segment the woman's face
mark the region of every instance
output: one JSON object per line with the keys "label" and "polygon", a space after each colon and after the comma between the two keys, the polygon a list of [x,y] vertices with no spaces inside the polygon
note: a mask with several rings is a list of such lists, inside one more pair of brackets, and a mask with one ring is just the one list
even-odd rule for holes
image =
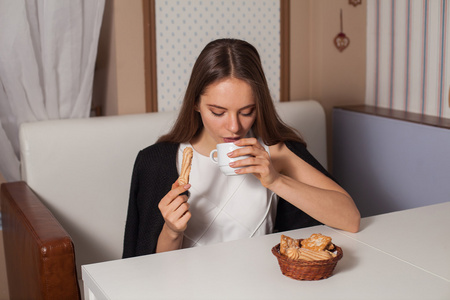
{"label": "woman's face", "polygon": [[217,143],[233,142],[245,136],[251,128],[256,118],[256,105],[250,85],[244,81],[234,78],[229,78],[216,82],[207,87],[204,93],[200,98],[199,104],[196,110],[200,113],[204,127],[199,137],[202,142],[204,147],[215,148]]}

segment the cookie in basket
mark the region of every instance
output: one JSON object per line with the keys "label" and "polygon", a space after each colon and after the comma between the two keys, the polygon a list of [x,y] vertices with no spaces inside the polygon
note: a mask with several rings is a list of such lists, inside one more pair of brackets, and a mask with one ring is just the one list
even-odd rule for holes
{"label": "cookie in basket", "polygon": [[301,241],[301,247],[304,248],[316,251],[331,250],[330,248],[331,244],[331,237],[326,236],[319,233],[317,234],[313,234],[308,238]]}
{"label": "cookie in basket", "polygon": [[298,248],[300,247],[299,240],[283,235],[281,235],[280,246],[280,253],[284,255],[286,255],[286,250],[290,248]]}

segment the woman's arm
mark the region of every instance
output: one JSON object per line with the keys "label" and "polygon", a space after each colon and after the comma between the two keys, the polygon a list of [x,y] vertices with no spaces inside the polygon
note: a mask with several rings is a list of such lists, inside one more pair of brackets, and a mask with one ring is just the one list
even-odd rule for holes
{"label": "woman's arm", "polygon": [[360,214],[351,196],[340,186],[334,181],[300,158],[287,148],[285,144],[271,147],[271,154],[273,158],[275,168],[279,173],[275,180],[269,184],[268,188],[284,199],[305,212],[317,220],[329,226],[345,230],[351,232],[358,232],[360,223]]}
{"label": "woman's arm", "polygon": [[246,152],[242,151],[238,155],[251,154],[255,157],[245,160],[239,161],[233,167],[245,165],[252,165],[248,167],[236,171],[239,173],[253,173],[261,182],[264,186],[309,215],[319,221],[329,226],[345,230],[351,232],[356,232],[359,230],[360,218],[360,214],[350,195],[334,181],[293,153],[284,143],[270,146],[270,157],[261,145],[255,143],[255,139],[242,139],[239,143],[240,146],[247,145]]}

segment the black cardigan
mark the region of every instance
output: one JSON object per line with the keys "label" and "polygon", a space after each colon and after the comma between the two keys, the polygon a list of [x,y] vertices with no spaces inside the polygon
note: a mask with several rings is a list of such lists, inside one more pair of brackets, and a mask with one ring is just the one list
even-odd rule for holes
{"label": "black cardigan", "polygon": [[[123,258],[155,253],[158,238],[164,224],[164,220],[158,207],[160,200],[165,196],[179,176],[176,165],[176,156],[179,144],[171,143],[157,143],[140,151],[136,159],[133,171],[124,239]],[[278,204],[274,231],[284,231],[322,224],[280,197]],[[329,177],[331,176],[309,152],[303,144],[296,142],[286,142],[286,146],[294,153],[308,163]]]}

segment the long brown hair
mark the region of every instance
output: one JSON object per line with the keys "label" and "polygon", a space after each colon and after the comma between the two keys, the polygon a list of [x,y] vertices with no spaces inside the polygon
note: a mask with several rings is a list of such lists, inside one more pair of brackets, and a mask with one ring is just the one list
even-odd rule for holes
{"label": "long brown hair", "polygon": [[218,39],[207,44],[195,62],[180,111],[177,120],[169,133],[159,138],[157,142],[166,142],[179,143],[188,142],[202,130],[203,126],[200,114],[195,108],[200,100],[200,96],[204,93],[207,87],[211,84],[230,77],[236,78],[244,81],[250,85],[256,104],[256,118],[252,128],[254,135],[260,138],[267,145],[272,145],[289,140],[304,143],[303,139],[291,128],[281,121],[275,109],[266,80],[259,55],[255,47],[245,41],[236,39]]}

